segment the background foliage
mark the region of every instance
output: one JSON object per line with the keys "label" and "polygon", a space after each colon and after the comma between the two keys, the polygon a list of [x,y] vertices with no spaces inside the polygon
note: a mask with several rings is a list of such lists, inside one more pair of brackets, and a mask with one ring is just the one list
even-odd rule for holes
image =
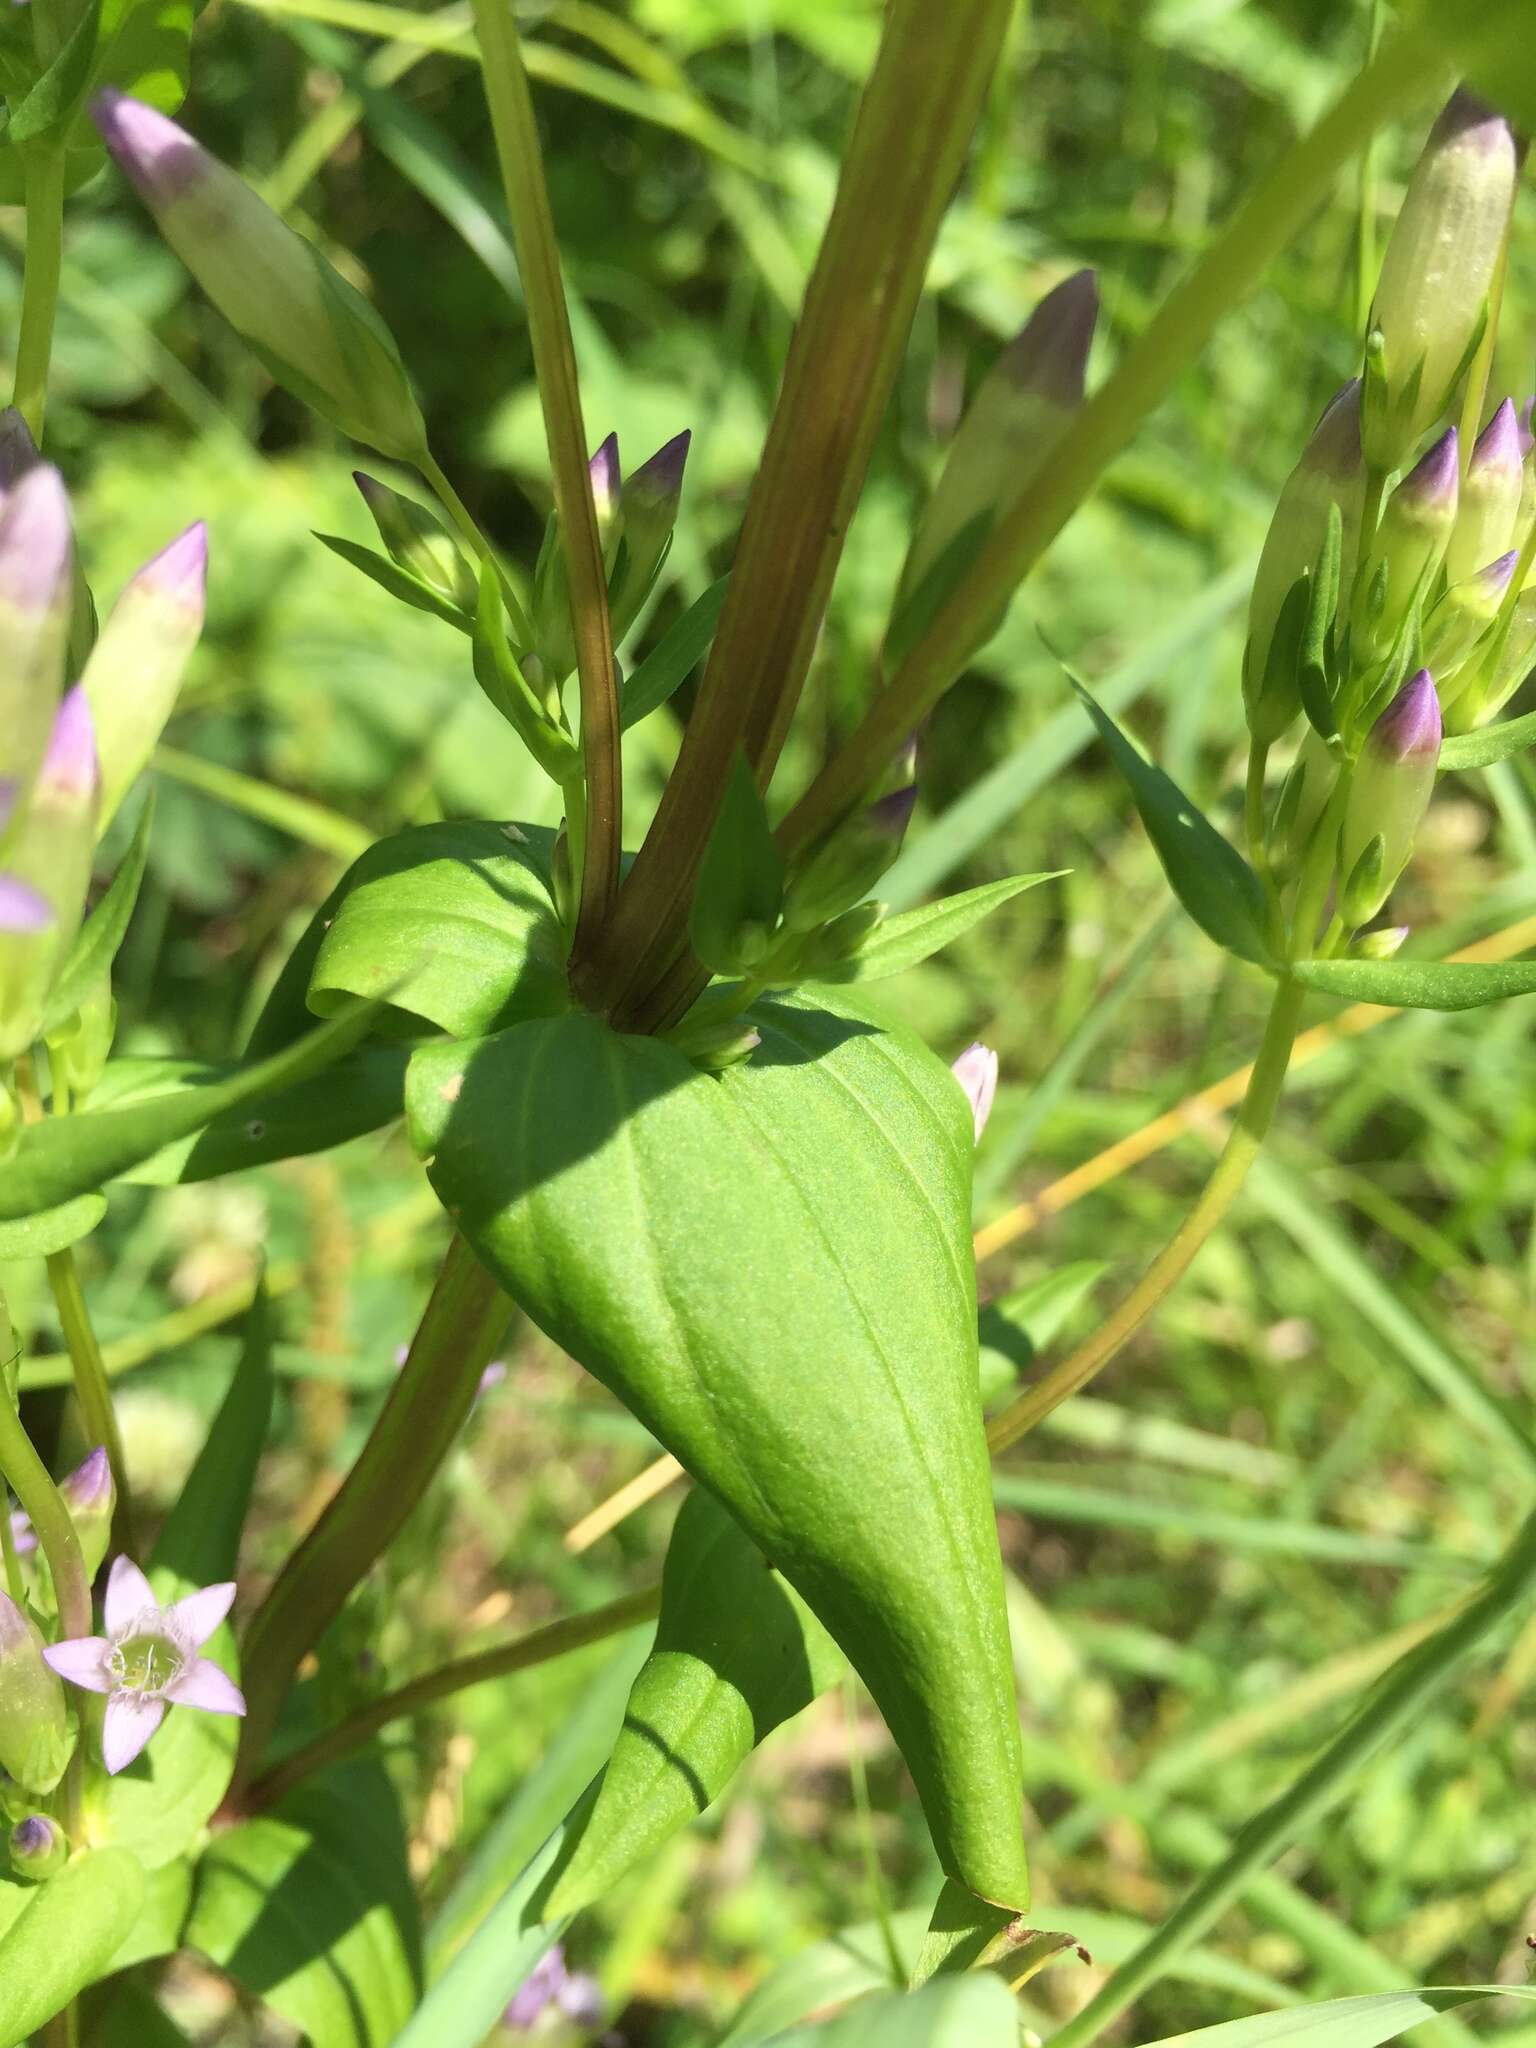
{"label": "background foliage", "polygon": [[[1042,1922],[1070,1926],[1100,1963],[1114,1960],[1334,1726],[1364,1680],[1463,1591],[1532,1496],[1528,1332],[1536,1293],[1536,1061],[1526,1007],[1380,1022],[1362,1057],[1331,1052],[1305,1067],[1233,1226],[1094,1396],[1069,1405],[999,1473]],[[888,893],[897,901],[1014,872],[1065,868],[892,997],[946,1053],[981,1035],[1002,1052],[1004,1088],[978,1161],[982,1225],[1250,1055],[1261,993],[1187,927],[1168,923],[1159,871],[1036,623],[1201,801],[1216,802],[1240,760],[1240,606],[1274,493],[1318,409],[1353,365],[1360,191],[1343,187],[1081,514],[926,737],[919,816]],[[210,622],[164,758],[149,878],[120,967],[121,1051],[226,1055],[343,860],[378,832],[445,815],[549,817],[547,792],[470,682],[461,638],[394,605],[311,539],[312,529],[370,537],[345,451],[267,381],[195,293],[112,176],[72,208],[50,425],[100,595],[187,520],[211,523]],[[724,568],[877,15],[873,0],[558,0],[526,11],[593,440],[616,427],[632,461],[685,425],[696,430],[683,523],[641,650]],[[1360,62],[1370,21],[1352,0],[1038,0],[998,78],[967,197],[954,213],[840,581],[788,790],[857,701],[922,484],[973,376],[1048,285],[1086,261],[1103,274],[1106,359],[1137,330],[1210,225]],[[465,55],[420,43],[457,18],[333,0],[217,0],[200,22],[188,122],[376,297],[414,371],[444,464],[504,543],[531,556],[546,508],[542,435],[479,87]],[[243,1576],[256,1589],[357,1447],[405,1342],[443,1227],[396,1134],[185,1190],[122,1189],[82,1256],[141,1493],[168,1508],[237,1358],[228,1321],[268,1258],[283,1387]],[[1283,1863],[1138,2012],[1143,2040],[1288,2000],[1409,1982],[1524,1980],[1536,1889],[1527,1840],[1536,1733],[1517,1708],[1536,1653],[1506,1637],[1365,1780],[1341,1819]],[[753,1984],[815,1940],[876,1914],[875,1859],[900,1938],[920,1934],[936,1877],[909,1786],[867,1701],[834,1692],[766,1744],[716,1811],[576,1928],[572,1959],[596,1970],[623,2042],[710,2043]],[[517,1330],[444,1482],[331,1637],[313,1684],[329,1709],[453,1655],[652,1578],[677,1501],[664,1496],[578,1557],[563,1532],[651,1456],[641,1429],[549,1346]],[[535,1768],[623,1698],[627,1643],[466,1694],[385,1738],[441,1959],[458,1946],[587,1773]],[[1536,777],[1522,759],[1457,783],[1398,898],[1456,944],[1536,912]],[[1208,1114],[1169,1152],[1019,1231],[981,1269],[990,1298],[1116,1247],[1123,1281],[1188,1200],[1220,1125]],[[216,1973],[181,1965],[169,2003],[199,2040],[271,2040]],[[1536,243],[1517,232],[1494,390],[1521,386],[1536,338]],[[6,1274],[37,1388],[68,1379],[40,1270]],[[1389,219],[1431,105],[1382,145],[1367,205]],[[677,726],[664,714],[633,734],[632,802],[648,811]],[[1068,1961],[1029,1987],[1042,2020],[1082,2002],[1095,1970]],[[21,226],[0,212],[0,335],[14,328]]]}

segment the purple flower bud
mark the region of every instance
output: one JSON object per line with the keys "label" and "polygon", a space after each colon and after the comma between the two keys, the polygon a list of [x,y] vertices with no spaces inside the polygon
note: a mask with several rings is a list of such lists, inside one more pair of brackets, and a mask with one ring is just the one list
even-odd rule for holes
{"label": "purple flower bud", "polygon": [[999,515],[1018,500],[1041,470],[1083,398],[1087,360],[1098,313],[1096,274],[1084,269],[1048,293],[981,383],[952,441],[942,471],[918,523],[899,582],[898,606],[911,597],[975,523]]}
{"label": "purple flower bud", "polygon": [[1375,839],[1381,842],[1380,874],[1366,897],[1354,896],[1346,907],[1346,915],[1353,924],[1366,923],[1381,907],[1409,858],[1432,793],[1443,733],[1442,710],[1431,673],[1423,668],[1403,685],[1366,736],[1353,776],[1343,822],[1340,846],[1341,872],[1347,879]]}
{"label": "purple flower bud", "polygon": [[0,933],[30,935],[46,931],[54,922],[54,913],[46,899],[36,890],[16,876],[0,873]]}
{"label": "purple flower bud", "polygon": [[100,786],[90,710],[79,684],[60,704],[44,758],[7,854],[15,878],[43,897],[53,914],[47,931],[0,932],[0,1061],[17,1057],[37,1036],[54,967],[79,927],[89,883]]}
{"label": "purple flower bud", "polygon": [[953,1062],[952,1071],[969,1101],[973,1115],[975,1140],[979,1144],[992,1109],[999,1077],[999,1057],[995,1050],[978,1041],[974,1043]]}
{"label": "purple flower bud", "polygon": [[1356,616],[1361,665],[1388,650],[1416,594],[1423,590],[1427,576],[1443,558],[1456,522],[1460,490],[1458,433],[1452,426],[1429,449],[1389,498],[1376,534]]}
{"label": "purple flower bud", "polygon": [[636,504],[675,505],[680,498],[686,464],[691,442],[691,430],[683,430],[664,444],[629,477],[623,486],[626,504],[632,499]]}
{"label": "purple flower bud", "polygon": [[0,517],[0,604],[19,619],[36,619],[52,613],[67,599],[72,561],[72,538],[68,501],[60,475],[53,466],[40,464],[26,473],[8,497]]}
{"label": "purple flower bud", "polygon": [[1401,507],[1405,516],[1449,524],[1455,520],[1459,497],[1459,435],[1453,425],[1434,442],[1393,493],[1391,504]]}
{"label": "purple flower bud", "polygon": [[1452,584],[1466,581],[1507,549],[1513,537],[1524,478],[1518,421],[1512,401],[1506,398],[1476,442],[1463,484],[1461,508],[1446,556],[1447,576]]}
{"label": "purple flower bud", "polygon": [[366,298],[341,278],[319,251],[291,230],[236,174],[214,159],[174,122],[148,105],[106,88],[91,101],[91,113],[110,152],[155,217],[161,232],[219,310],[254,348],[270,371],[349,435],[400,459],[414,461],[425,455],[425,427],[393,340]]}
{"label": "purple flower bud", "polygon": [[41,1814],[26,1815],[11,1830],[6,1844],[13,1873],[25,1879],[35,1881],[51,1875],[62,1866],[67,1854],[67,1840],[55,1821]]}
{"label": "purple flower bud", "polygon": [[18,408],[10,406],[0,410],[0,497],[12,490],[26,474],[40,463],[40,454],[28,424]]}
{"label": "purple flower bud", "polygon": [[603,528],[611,522],[618,508],[621,485],[619,446],[617,433],[610,433],[590,459],[589,472],[599,527]]}
{"label": "purple flower bud", "polygon": [[63,682],[73,591],[73,550],[68,501],[57,469],[39,464],[26,472],[0,505],[0,711],[0,738],[6,778],[16,796],[24,796],[43,754]]}
{"label": "purple flower bud", "polygon": [[1437,679],[1442,708],[1448,711],[1457,703],[1471,677],[1461,673],[1498,614],[1519,559],[1519,550],[1511,550],[1469,579],[1447,590],[1425,625],[1425,659]]}
{"label": "purple flower bud", "polygon": [[106,621],[87,662],[83,679],[94,717],[103,784],[100,830],[104,831],[131,786],[146,765],[172,709],[203,624],[208,560],[207,529],[200,520],[161,550],[130,579]]}
{"label": "purple flower bud", "polygon": [[1469,348],[1485,315],[1519,174],[1519,153],[1508,121],[1462,89],[1442,111],[1413,172],[1385,253],[1370,323],[1377,344],[1365,416],[1366,450],[1378,468],[1395,469],[1418,438],[1445,411]]}
{"label": "purple flower bud", "polygon": [[917,801],[918,791],[915,783],[910,783],[878,799],[869,809],[867,816],[870,827],[878,836],[894,841],[898,847],[904,838]]}
{"label": "purple flower bud", "polygon": [[43,1637],[28,1615],[4,1593],[0,1591],[0,1765],[27,1791],[40,1794],[50,1793],[62,1775],[69,1753],[65,1705],[62,1687],[45,1661]]}
{"label": "purple flower bud", "polygon": [[12,1541],[18,1555],[29,1555],[37,1550],[37,1539],[29,1518],[23,1511],[18,1509],[10,1512],[9,1520]]}
{"label": "purple flower bud", "polygon": [[72,808],[81,815],[93,813],[100,784],[100,774],[91,709],[83,684],[74,686],[61,700],[33,792],[33,805],[46,801]]}
{"label": "purple flower bud", "polygon": [[623,482],[619,503],[622,520],[622,548],[618,550],[609,591],[615,637],[621,636],[635,619],[655,581],[668,550],[679,509],[683,477],[692,434],[687,429],[667,442]]}
{"label": "purple flower bud", "polygon": [[106,1553],[109,1544],[112,1519],[116,1503],[116,1487],[105,1447],[98,1447],[60,1483],[59,1492],[80,1540],[88,1577],[93,1577]]}

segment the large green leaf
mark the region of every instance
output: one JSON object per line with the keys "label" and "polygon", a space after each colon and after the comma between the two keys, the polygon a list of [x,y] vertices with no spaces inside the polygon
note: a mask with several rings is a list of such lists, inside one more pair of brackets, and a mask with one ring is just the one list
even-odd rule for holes
{"label": "large green leaf", "polygon": [[655,1645],[630,1694],[625,1719],[591,1813],[561,1867],[544,1912],[549,1919],[576,1913],[606,1894],[623,1874],[692,1820],[717,1797],[755,1746],[835,1681],[844,1661],[815,1616],[714,1498],[701,1490],[686,1499],[674,1527],[667,1555]]}
{"label": "large green leaf", "polygon": [[1263,891],[1252,869],[1170,777],[1143,757],[1075,676],[1072,682],[1128,787],[1172,888],[1190,917],[1220,946],[1255,964],[1273,966],[1266,936]]}
{"label": "large green leaf", "polygon": [[983,1973],[936,1980],[915,1993],[878,1995],[858,2001],[842,2016],[776,2037],[771,2048],[1018,2048],[1020,2018],[1013,1998],[1000,1978]]}
{"label": "large green leaf", "polygon": [[614,1034],[588,1015],[528,1022],[477,1044],[431,1044],[416,1052],[406,1084],[411,1133],[443,1202],[510,1295],[716,1493],[842,1644],[879,1703],[915,1777],[944,1867],[984,1897],[1017,1907],[1026,1903],[1017,1718],[979,1396],[969,1197],[973,1143],[969,1104],[947,1069],[911,1034],[879,1029],[858,1015],[789,1002],[760,1004],[750,1015],[763,1040],[751,1059],[719,1076],[702,1074],[668,1044]]}
{"label": "large green leaf", "polygon": [[[189,1183],[329,1149],[378,1129],[402,1115],[406,1047],[372,1042],[357,1047],[319,1076],[271,1096],[245,1102],[210,1119],[206,1126],[161,1147],[120,1177],[143,1186]],[[149,1056],[114,1059],[91,1099],[93,1111],[165,1100],[219,1084],[240,1074],[241,1065]]]}
{"label": "large green leaf", "polygon": [[1480,1007],[1495,1000],[1536,992],[1536,961],[1476,962],[1341,959],[1298,961],[1288,969],[1297,981],[1332,995],[1393,1007],[1454,1011]]}
{"label": "large green leaf", "polygon": [[370,1760],[340,1767],[298,1788],[271,1813],[243,1823],[216,1838],[201,1860],[187,1942],[323,2048],[385,2048],[396,2039],[416,2004],[419,1982],[418,1927],[397,1800],[382,1767]]}
{"label": "large green leaf", "polygon": [[308,990],[309,1008],[326,1016],[352,996],[384,997],[419,1030],[421,1018],[461,1038],[491,1032],[522,1018],[556,1014],[570,1007],[565,975],[565,945],[551,899],[549,876],[554,836],[546,829],[475,821],[414,827],[377,844],[360,857],[334,893],[325,928],[319,940]]}
{"label": "large green leaf", "polygon": [[0,2048],[16,2048],[108,1967],[139,1915],[145,1896],[144,1873],[136,1858],[123,1849],[103,1847],[76,1856],[58,1876],[35,1888],[32,1898],[0,1938]]}
{"label": "large green leaf", "polygon": [[377,1013],[373,1005],[362,1004],[266,1060],[240,1069],[225,1080],[185,1089],[135,1106],[51,1119],[25,1127],[0,1179],[0,1222],[28,1216],[96,1190],[145,1160],[166,1145],[198,1131],[221,1114],[243,1108],[321,1073],[355,1045]]}
{"label": "large green leaf", "polygon": [[1536,1986],[1508,1985],[1389,1991],[1294,2007],[1256,2015],[1161,2039],[1149,2048],[1240,2048],[1349,2048],[1377,2048],[1411,2028],[1457,2006],[1491,1997],[1509,1997],[1536,2002]]}

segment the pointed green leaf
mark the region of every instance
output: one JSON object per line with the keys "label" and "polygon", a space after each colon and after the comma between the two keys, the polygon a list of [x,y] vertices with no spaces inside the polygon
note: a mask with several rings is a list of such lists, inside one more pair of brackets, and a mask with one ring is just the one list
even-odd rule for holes
{"label": "pointed green leaf", "polygon": [[265,1289],[260,1286],[245,1319],[241,1356],[198,1458],[156,1541],[153,1562],[195,1586],[219,1583],[234,1576],[245,1515],[270,1420],[273,1390],[271,1315]]}
{"label": "pointed green leaf", "polygon": [[78,933],[51,990],[38,1036],[48,1038],[74,1016],[110,972],[130,922],[145,872],[154,813],[154,794],[152,790],[141,809],[130,846],[103,896]]}
{"label": "pointed green leaf", "polygon": [[750,1060],[718,1076],[701,1074],[669,1044],[614,1034],[590,1015],[529,1022],[475,1044],[429,1044],[415,1054],[406,1086],[410,1130],[440,1197],[504,1288],[544,1330],[609,1386],[727,1507],[843,1646],[879,1703],[916,1779],[944,1866],[983,1896],[1019,1907],[1026,1902],[1017,1721],[987,1460],[980,1423],[970,1209],[973,1139],[969,1107],[949,1071],[910,1033],[878,1029],[857,1014],[767,1002],[749,1013],[763,1041]]}
{"label": "pointed green leaf", "polygon": [[94,1230],[106,1211],[106,1199],[98,1193],[90,1193],[16,1221],[0,1224],[0,1262],[49,1256],[78,1242]]}
{"label": "pointed green leaf", "polygon": [[1536,961],[1480,962],[1339,959],[1298,961],[1287,970],[1298,982],[1331,995],[1393,1007],[1456,1011],[1479,1007],[1496,1000],[1536,992]]}
{"label": "pointed green leaf", "polygon": [[860,1999],[842,2016],[777,2037],[772,2048],[963,2048],[1018,2048],[1020,2019],[1015,2001],[999,1977],[984,1974],[941,1978],[910,1994],[889,1994]]}
{"label": "pointed green leaf", "polygon": [[328,1016],[354,996],[383,997],[419,1031],[422,1018],[456,1036],[480,1036],[526,1016],[555,1014],[569,1007],[564,943],[549,889],[554,835],[542,828],[467,822],[414,827],[374,845],[356,862],[333,896],[327,927],[319,937],[308,990],[309,1009]]}
{"label": "pointed green leaf", "polygon": [[1172,888],[1189,915],[1214,942],[1244,959],[1262,966],[1274,965],[1264,934],[1264,902],[1261,884],[1247,863],[1169,776],[1144,759],[1069,669],[1068,675],[1128,787]]}
{"label": "pointed green leaf", "polygon": [[1536,745],[1536,711],[1514,719],[1494,724],[1460,735],[1454,735],[1443,741],[1437,766],[1443,772],[1489,766]]}
{"label": "pointed green leaf", "polygon": [[[164,1146],[118,1177],[136,1184],[158,1186],[199,1181],[256,1166],[327,1150],[375,1130],[401,1116],[407,1047],[366,1042],[319,1075],[274,1095],[243,1103],[212,1118],[205,1127]],[[91,1099],[93,1111],[158,1101],[223,1082],[242,1071],[237,1063],[211,1063],[150,1057],[114,1060]]]}
{"label": "pointed green leaf", "polygon": [[471,630],[469,615],[440,592],[435,590],[424,580],[378,552],[344,537],[316,531],[315,538],[339,557],[404,604],[438,617],[467,633]]}
{"label": "pointed green leaf", "polygon": [[688,609],[624,683],[620,703],[621,730],[627,730],[667,702],[702,659],[714,635],[729,584],[728,575],[715,581]]}
{"label": "pointed green leaf", "polygon": [[389,2048],[416,2006],[420,1969],[416,1912],[398,1803],[382,1766],[369,1760],[340,1767],[298,1788],[271,1813],[243,1823],[216,1837],[201,1859],[187,1942],[314,2041],[328,2048]]}
{"label": "pointed green leaf", "polygon": [[[785,872],[763,799],[743,752],[738,749],[700,868],[690,925],[691,940],[700,959],[717,972],[729,974],[761,957],[782,907]],[[752,950],[752,934],[760,938],[755,956]]]}
{"label": "pointed green leaf", "polygon": [[1413,2027],[1459,2005],[1493,1997],[1507,1997],[1536,2002],[1536,1986],[1509,1985],[1389,1991],[1287,2008],[1168,2037],[1151,2044],[1150,2048],[1239,2048],[1377,2048]]}
{"label": "pointed green leaf", "polygon": [[962,892],[883,921],[855,956],[816,976],[818,982],[827,985],[869,982],[903,972],[948,946],[1001,905],[1027,889],[1060,876],[1061,871],[1009,877]]}
{"label": "pointed green leaf", "polygon": [[655,1645],[631,1692],[622,1729],[600,1784],[594,1808],[562,1863],[544,1917],[573,1915],[605,1895],[629,1869],[647,1857],[716,1799],[753,1748],[835,1681],[844,1663],[835,1645],[797,1593],[769,1565],[731,1516],[707,1492],[695,1491],[681,1508],[669,1543]]}
{"label": "pointed green leaf", "polygon": [[112,1180],[166,1145],[203,1127],[215,1116],[293,1086],[328,1067],[355,1044],[376,1016],[376,1006],[360,1004],[283,1052],[242,1070],[225,1081],[184,1091],[131,1108],[91,1112],[30,1125],[23,1132],[0,1178],[0,1220],[9,1221],[57,1206]]}
{"label": "pointed green leaf", "polygon": [[29,1902],[0,1938],[0,2048],[15,2048],[61,2011],[78,1992],[106,1970],[129,1934],[145,1900],[144,1872],[135,1857],[119,1848],[98,1848],[77,1856],[56,1877],[34,1888]]}

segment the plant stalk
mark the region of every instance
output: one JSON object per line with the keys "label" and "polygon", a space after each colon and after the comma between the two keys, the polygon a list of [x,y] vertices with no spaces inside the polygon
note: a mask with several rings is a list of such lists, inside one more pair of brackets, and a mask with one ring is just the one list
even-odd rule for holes
{"label": "plant stalk", "polygon": [[347,1598],[398,1533],[446,1457],[472,1407],[481,1376],[508,1324],[509,1304],[461,1237],[454,1236],[407,1357],[358,1459],[310,1532],[294,1550],[247,1628],[241,1653],[247,1705],[235,1778],[236,1787],[250,1779],[277,1724],[278,1714],[299,1663],[340,1611]]}
{"label": "plant stalk", "polygon": [[678,760],[586,980],[587,999],[630,1027],[648,1018],[647,999],[685,946],[696,877],[738,746],[765,788],[805,682],[847,531],[906,346],[934,240],[995,72],[1012,0],[897,0],[888,10],[879,55],[858,109],[836,195],[792,343],[767,440],[748,501],[725,605]]}
{"label": "plant stalk", "polygon": [[859,802],[907,737],[920,725],[1034,566],[1103,473],[1202,350],[1222,316],[1257,284],[1274,255],[1291,240],[1327,195],[1340,170],[1371,133],[1400,110],[1441,66],[1441,54],[1426,33],[1410,29],[1387,43],[1310,134],[1288,152],[1233,215],[1197,266],[1170,296],[1103,386],[1079,411],[1038,482],[1002,515],[979,555],[868,711],[856,732],[813,783],[779,830],[781,845],[791,854],[830,829]]}
{"label": "plant stalk", "polygon": [[22,303],[15,362],[14,402],[39,446],[43,443],[48,380],[62,260],[65,159],[60,147],[33,145],[23,149],[26,239]]}
{"label": "plant stalk", "polygon": [[1093,1335],[992,1420],[986,1434],[993,1455],[1013,1443],[1095,1376],[1116,1354],[1169,1293],[1234,1202],[1272,1122],[1289,1062],[1304,997],[1303,988],[1287,979],[1277,986],[1263,1040],[1241,1107],[1218,1162],[1190,1213],[1138,1284]]}
{"label": "plant stalk", "polygon": [[1187,1950],[1201,1940],[1251,1880],[1330,1807],[1373,1754],[1421,1715],[1428,1701],[1448,1683],[1461,1659],[1491,1630],[1522,1607],[1536,1586],[1536,1515],[1528,1519],[1479,1594],[1456,1617],[1399,1660],[1335,1738],[1287,1791],[1243,1825],[1223,1860],[1206,1874],[1182,1903],[1114,1973],[1087,2006],[1050,2037],[1050,2048],[1086,2048]]}
{"label": "plant stalk", "polygon": [[53,1580],[62,1634],[70,1639],[92,1634],[90,1588],[78,1535],[56,1487],[21,1422],[19,1411],[7,1392],[0,1393],[0,1471],[31,1522]]}
{"label": "plant stalk", "polygon": [[507,1643],[447,1663],[374,1700],[320,1736],[285,1757],[252,1783],[240,1806],[244,1814],[270,1807],[298,1782],[360,1748],[388,1724],[475,1685],[540,1665],[625,1631],[656,1616],[662,1591],[658,1582],[584,1614],[559,1618]]}
{"label": "plant stalk", "polygon": [[47,1256],[46,1268],[74,1375],[75,1390],[89,1443],[105,1447],[114,1482],[116,1499],[114,1536],[117,1547],[134,1556],[137,1550],[133,1511],[124,1451],[101,1350],[89,1314],[71,1247]]}
{"label": "plant stalk", "polygon": [[587,789],[587,832],[572,962],[574,971],[599,942],[617,897],[622,823],[622,773],[618,700],[606,573],[591,484],[574,348],[534,111],[510,0],[473,0],[484,82],[512,228],[551,463],[554,497],[571,602],[581,713],[580,734]]}
{"label": "plant stalk", "polygon": [[515,635],[525,644],[530,636],[531,629],[519,596],[498,554],[480,528],[452,482],[435,457],[429,450],[416,462],[419,472],[438,498],[460,536],[476,559],[490,563],[495,572]]}

